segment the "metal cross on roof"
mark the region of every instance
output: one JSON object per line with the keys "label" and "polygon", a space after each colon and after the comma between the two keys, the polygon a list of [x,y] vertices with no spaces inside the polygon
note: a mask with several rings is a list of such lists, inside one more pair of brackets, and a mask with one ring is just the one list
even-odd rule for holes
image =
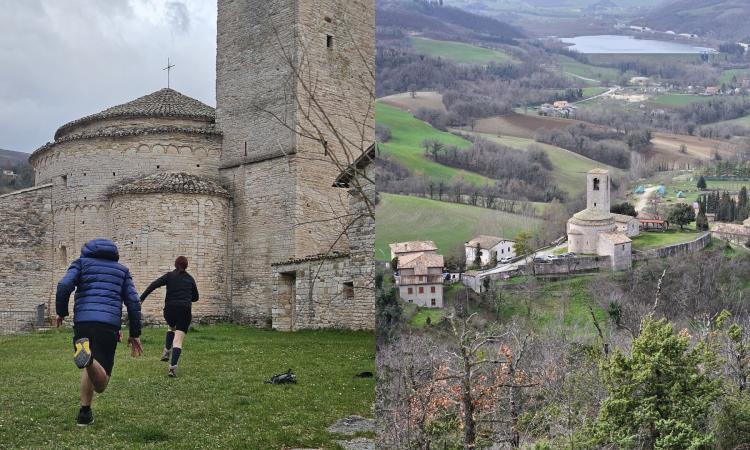
{"label": "metal cross on roof", "polygon": [[162,69],[167,71],[168,81],[168,86],[166,87],[170,88],[170,75],[171,69],[175,67],[176,66],[170,63],[170,59],[168,57],[168,63],[167,65],[164,69]]}

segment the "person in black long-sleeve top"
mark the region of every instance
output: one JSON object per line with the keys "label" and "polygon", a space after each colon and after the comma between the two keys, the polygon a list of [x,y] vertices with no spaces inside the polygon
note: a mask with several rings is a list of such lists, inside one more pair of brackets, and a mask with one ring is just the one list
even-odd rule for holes
{"label": "person in black long-sleeve top", "polygon": [[175,270],[167,273],[152,282],[140,297],[141,303],[156,289],[166,285],[166,291],[164,313],[164,318],[169,327],[165,341],[165,345],[161,360],[170,361],[171,352],[171,360],[168,373],[169,377],[176,377],[176,371],[185,336],[188,331],[192,318],[192,304],[200,299],[196,283],[192,276],[187,272],[188,262],[187,257],[179,256],[175,261]]}

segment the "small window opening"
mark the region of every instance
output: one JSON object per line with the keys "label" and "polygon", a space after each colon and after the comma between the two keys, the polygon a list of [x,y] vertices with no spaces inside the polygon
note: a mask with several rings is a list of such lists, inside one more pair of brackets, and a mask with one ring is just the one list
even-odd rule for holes
{"label": "small window opening", "polygon": [[594,178],[593,181],[593,190],[598,191],[599,189],[600,181],[598,178]]}
{"label": "small window opening", "polygon": [[326,45],[328,49],[333,49],[333,36],[329,34],[327,35],[326,36]]}
{"label": "small window opening", "polygon": [[195,166],[199,168],[200,166],[200,164],[198,164]]}
{"label": "small window opening", "polygon": [[82,224],[85,224],[85,221],[82,221]]}
{"label": "small window opening", "polygon": [[63,183],[63,186],[66,187],[68,186],[68,179],[67,175],[63,175],[61,178]]}
{"label": "small window opening", "polygon": [[159,169],[160,167],[160,165],[157,165],[156,168]]}
{"label": "small window opening", "polygon": [[332,23],[332,21],[331,17],[327,16],[324,17],[325,22],[330,23]]}
{"label": "small window opening", "polygon": [[112,172],[113,176],[116,176],[116,172]]}
{"label": "small window opening", "polygon": [[86,176],[88,174],[84,173],[83,172],[83,176]]}

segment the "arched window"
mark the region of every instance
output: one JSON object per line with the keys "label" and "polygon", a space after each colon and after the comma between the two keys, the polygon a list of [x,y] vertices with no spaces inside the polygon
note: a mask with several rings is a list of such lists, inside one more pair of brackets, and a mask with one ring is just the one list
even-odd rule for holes
{"label": "arched window", "polygon": [[594,191],[598,191],[599,189],[600,181],[598,178],[594,178],[593,181],[593,189]]}

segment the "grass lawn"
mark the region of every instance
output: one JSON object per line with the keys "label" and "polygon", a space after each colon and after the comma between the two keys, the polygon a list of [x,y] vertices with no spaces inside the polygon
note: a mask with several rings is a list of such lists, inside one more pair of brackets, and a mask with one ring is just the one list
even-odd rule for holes
{"label": "grass lawn", "polygon": [[734,119],[723,121],[716,123],[716,125],[723,125],[727,124],[732,125],[738,125],[748,127],[750,127],[750,115],[746,116],[745,116],[735,119]]}
{"label": "grass lawn", "polygon": [[657,106],[676,107],[688,105],[692,103],[703,102],[707,102],[713,99],[713,96],[691,95],[669,94],[654,96],[647,102],[651,104]]}
{"label": "grass lawn", "polygon": [[492,62],[497,63],[516,63],[518,61],[510,55],[504,52],[457,42],[436,40],[419,37],[411,37],[411,45],[417,53],[427,55],[433,57],[439,57],[465,64],[488,64]]}
{"label": "grass lawn", "polygon": [[562,55],[555,55],[555,60],[562,68],[564,72],[584,78],[595,80],[600,82],[606,79],[607,80],[614,81],[620,74],[619,70],[613,68],[603,67],[582,63],[570,57]]}
{"label": "grass lawn", "polygon": [[416,197],[387,194],[383,193],[376,211],[376,257],[380,260],[388,260],[390,255],[388,244],[413,240],[434,240],[441,254],[446,254],[451,248],[463,244],[478,234],[494,235],[511,239],[523,230],[536,228],[541,223],[538,219],[467,205],[443,202]]}
{"label": "grass lawn", "polygon": [[750,69],[729,69],[723,71],[720,79],[720,83],[731,83],[733,76],[740,84],[743,78],[750,76]]}
{"label": "grass lawn", "polygon": [[583,98],[588,98],[596,96],[608,91],[608,89],[603,87],[585,87],[587,88],[583,88]]}
{"label": "grass lawn", "polygon": [[446,313],[445,309],[433,308],[424,308],[420,307],[414,316],[411,320],[411,325],[417,327],[422,327],[426,326],[426,322],[428,317],[430,318],[431,324],[438,324],[442,320]]}
{"label": "grass lawn", "polygon": [[470,146],[470,142],[450,133],[437,130],[428,124],[416,119],[410,114],[394,107],[378,103],[376,107],[376,122],[391,129],[392,137],[388,142],[379,146],[383,154],[391,155],[411,171],[434,179],[448,182],[454,179],[462,178],[467,182],[480,187],[489,184],[495,184],[493,180],[475,173],[446,166],[435,162],[424,156],[423,141],[427,139],[438,140],[446,145],[466,148]]}
{"label": "grass lawn", "polygon": [[613,53],[602,53],[598,54],[588,54],[586,55],[591,63],[595,65],[618,65],[627,62],[639,61],[661,63],[666,61],[673,62],[695,63],[700,64],[701,62],[699,54],[680,53],[660,54],[655,53],[651,54],[614,53]]}
{"label": "grass lawn", "polygon": [[[352,414],[370,416],[375,393],[373,379],[352,378],[358,372],[375,370],[374,334],[364,332],[312,331],[285,333],[255,330],[233,325],[198,326],[188,335],[177,379],[166,378],[166,364],[159,361],[164,335],[163,329],[145,329],[142,339],[146,356],[137,359],[131,358],[125,345],[119,345],[112,379],[106,392],[94,398],[95,425],[84,429],[76,426],[80,372],[72,362],[71,329],[0,338],[0,448],[212,448],[277,449],[293,447],[338,448],[334,440],[343,438],[326,433],[326,428],[337,420]],[[298,376],[298,384],[278,386],[262,383],[266,379],[291,367]]]}
{"label": "grass lawn", "polygon": [[643,251],[657,248],[691,241],[697,239],[701,234],[687,228],[684,232],[677,229],[671,229],[664,232],[643,232],[638,236],[631,238],[633,242],[632,245],[633,250]]}
{"label": "grass lawn", "polygon": [[508,289],[501,291],[499,318],[500,322],[508,322],[514,320],[525,320],[533,329],[541,331],[556,323],[562,323],[572,334],[579,333],[589,335],[595,333],[588,306],[592,305],[598,320],[603,327],[607,322],[606,313],[598,307],[593,305],[589,290],[589,286],[594,277],[589,276],[577,276],[558,281],[548,281],[540,280],[529,285],[529,289]]}
{"label": "grass lawn", "polygon": [[531,145],[535,145],[545,149],[554,167],[553,176],[558,187],[567,193],[572,199],[585,191],[585,173],[595,168],[603,168],[609,170],[612,176],[618,176],[622,174],[621,170],[596,161],[562,148],[537,142],[532,139],[504,136],[499,137],[488,134],[481,134],[487,139],[516,149],[525,151]]}
{"label": "grass lawn", "polygon": [[[663,200],[669,203],[675,203],[679,201],[692,202],[697,200],[699,195],[702,190],[697,188],[697,182],[698,176],[692,176],[690,177],[677,177],[669,181],[663,183],[666,189],[666,193]],[[737,192],[744,186],[750,189],[750,181],[711,180],[706,180],[707,186],[707,190],[715,190]],[[677,199],[677,193],[682,191],[685,196],[685,199]],[[650,180],[650,184],[657,185],[661,182],[657,180]]]}

